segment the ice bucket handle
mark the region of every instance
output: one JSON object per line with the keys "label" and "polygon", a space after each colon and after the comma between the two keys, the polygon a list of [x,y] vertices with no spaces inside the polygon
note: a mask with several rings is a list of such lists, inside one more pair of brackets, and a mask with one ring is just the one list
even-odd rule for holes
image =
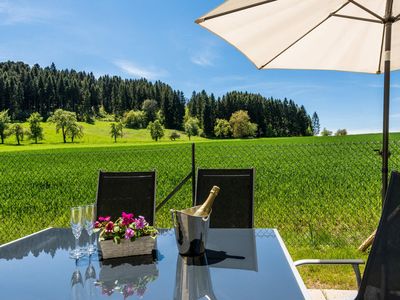
{"label": "ice bucket handle", "polygon": [[203,221],[206,222],[207,222],[211,214],[211,210],[210,212],[207,216],[202,218]]}
{"label": "ice bucket handle", "polygon": [[[177,212],[179,211],[172,209],[170,211],[172,218],[173,223],[173,227],[176,228],[178,226],[177,217]],[[211,210],[209,214],[201,219],[205,222],[207,222],[211,214],[212,210]]]}

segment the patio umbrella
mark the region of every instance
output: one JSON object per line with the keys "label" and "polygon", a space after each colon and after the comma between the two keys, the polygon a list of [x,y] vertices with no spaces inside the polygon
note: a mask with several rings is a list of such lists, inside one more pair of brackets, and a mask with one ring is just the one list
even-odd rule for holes
{"label": "patio umbrella", "polygon": [[263,0],[227,0],[221,5],[197,20],[196,23],[216,34],[231,44],[244,54],[259,69],[299,69],[332,70],[371,73],[384,73],[383,145],[381,152],[382,160],[382,196],[386,193],[388,173],[389,143],[389,117],[390,71],[400,69],[400,0]]}

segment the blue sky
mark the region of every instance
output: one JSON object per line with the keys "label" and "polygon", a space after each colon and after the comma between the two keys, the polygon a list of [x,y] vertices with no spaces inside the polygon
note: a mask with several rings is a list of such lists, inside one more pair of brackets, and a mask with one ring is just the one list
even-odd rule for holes
{"label": "blue sky", "polygon": [[[318,112],[322,126],[334,131],[339,128],[345,128],[351,133],[380,132],[382,127],[383,76],[339,72],[323,71],[258,70],[242,55],[232,47],[194,23],[195,19],[219,4],[223,0],[113,0],[0,0],[0,61],[13,60],[23,61],[30,64],[38,63],[43,66],[55,63],[58,68],[73,68],[77,70],[93,71],[96,76],[104,74],[119,75],[125,78],[145,77],[151,80],[161,80],[170,84],[173,88],[183,90],[186,96],[190,97],[192,91],[204,89],[219,96],[230,90],[240,90],[259,93],[268,97],[293,99],[296,103],[304,105],[309,113]],[[391,107],[391,131],[400,131],[400,72],[392,72]]]}

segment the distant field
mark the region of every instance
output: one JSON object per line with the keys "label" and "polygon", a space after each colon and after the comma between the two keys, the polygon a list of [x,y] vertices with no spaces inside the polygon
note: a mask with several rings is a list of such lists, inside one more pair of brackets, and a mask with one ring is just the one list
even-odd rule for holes
{"label": "distant field", "polygon": [[[169,140],[169,135],[173,130],[166,129],[164,137],[157,142],[153,141],[148,130],[144,129],[137,130],[124,128],[124,137],[117,140],[116,144],[110,136],[110,122],[95,121],[97,122],[93,125],[82,122],[78,123],[84,127],[84,137],[71,143],[69,139],[67,143],[63,143],[61,133],[56,133],[54,124],[46,123],[42,123],[45,139],[37,144],[30,140],[26,136],[22,144],[18,146],[14,136],[10,136],[5,139],[5,144],[0,146],[0,152],[13,151],[40,150],[51,149],[68,148],[77,149],[75,148],[100,147],[115,147],[144,145],[175,144],[197,142],[230,143],[238,144],[237,143],[284,144],[304,144],[327,143],[358,142],[381,141],[381,134],[352,135],[341,137],[293,137],[249,139],[240,140],[236,139],[220,140],[222,139],[208,139],[196,136],[189,139],[184,132],[179,132],[182,137],[174,141]],[[400,139],[400,133],[391,133],[391,139],[396,140]],[[28,123],[23,123],[24,128],[28,130]]]}
{"label": "distant field", "polygon": [[[256,171],[255,219],[257,227],[275,227],[279,229],[294,259],[309,257],[327,258],[366,257],[355,250],[377,225],[380,212],[380,157],[373,151],[380,148],[380,135],[373,134],[343,137],[316,137],[239,140],[211,140],[196,138],[196,167],[233,168],[255,167]],[[61,135],[56,135],[52,126],[45,124],[46,141],[40,145],[26,144],[20,147],[9,145],[14,141],[9,138],[6,145],[0,145],[0,215],[3,220],[0,224],[0,244],[49,226],[68,226],[70,206],[93,202],[95,198],[98,170],[120,171],[127,170],[157,170],[157,203],[161,202],[191,170],[191,147],[186,136],[182,135],[181,142],[170,142],[166,137],[163,142],[152,143],[146,130],[126,130],[127,136],[115,145],[108,136],[108,124],[98,122],[95,126],[84,124],[86,136],[79,144],[61,144]],[[350,267],[301,268],[309,286],[322,287],[355,288],[355,281]],[[191,186],[189,182],[157,215],[157,227],[171,227],[169,209],[191,206]],[[400,134],[392,134],[392,167],[400,166]]]}
{"label": "distant field", "polygon": [[[107,146],[115,146],[128,145],[147,144],[151,143],[160,144],[184,142],[189,142],[188,137],[182,132],[180,132],[181,138],[174,141],[169,140],[169,136],[173,130],[166,129],[164,137],[157,142],[153,141],[151,138],[149,130],[145,129],[136,130],[127,128],[124,128],[123,133],[124,134],[123,138],[118,138],[116,144],[110,135],[110,126],[111,122],[106,122],[98,121],[93,125],[81,122],[78,123],[84,127],[84,137],[81,139],[76,139],[72,144],[68,138],[66,144],[63,143],[61,132],[57,133],[56,134],[55,125],[50,123],[42,123],[45,139],[37,144],[34,143],[26,137],[20,146],[18,146],[14,136],[10,136],[5,140],[5,144],[0,146],[0,151],[13,151],[60,148],[96,147]],[[206,139],[199,137],[192,137],[190,141],[201,141]],[[23,123],[23,127],[27,129],[29,128],[28,123]]]}

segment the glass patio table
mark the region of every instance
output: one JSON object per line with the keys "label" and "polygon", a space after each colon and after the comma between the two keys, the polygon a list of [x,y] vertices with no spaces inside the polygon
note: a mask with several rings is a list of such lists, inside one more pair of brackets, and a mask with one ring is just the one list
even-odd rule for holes
{"label": "glass patio table", "polygon": [[74,238],[70,229],[58,228],[50,228],[0,247],[0,298],[9,300],[83,299],[192,299],[274,299],[291,300],[308,299],[307,291],[277,230],[273,229],[210,229],[205,256],[195,258],[183,257],[178,254],[173,230],[161,230],[157,240],[157,249],[152,255],[109,260],[99,260],[98,254],[82,258],[76,261],[69,258],[69,251],[74,245]]}

